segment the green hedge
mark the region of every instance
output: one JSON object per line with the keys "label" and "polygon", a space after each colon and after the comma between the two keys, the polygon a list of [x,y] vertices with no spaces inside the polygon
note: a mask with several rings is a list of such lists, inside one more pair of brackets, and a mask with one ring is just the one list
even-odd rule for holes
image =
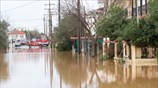
{"label": "green hedge", "polygon": [[56,47],[57,50],[60,51],[67,51],[71,50],[71,46],[68,42],[64,41],[60,42],[59,42]]}

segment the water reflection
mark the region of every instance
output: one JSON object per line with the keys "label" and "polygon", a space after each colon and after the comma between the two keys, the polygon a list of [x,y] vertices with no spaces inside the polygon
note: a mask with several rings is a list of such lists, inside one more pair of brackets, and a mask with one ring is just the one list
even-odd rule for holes
{"label": "water reflection", "polygon": [[[92,57],[82,54],[79,57],[78,55],[71,52],[58,52],[53,50],[52,54],[49,49],[45,48],[42,49],[38,48],[36,49],[28,50],[24,50],[18,49],[13,53],[8,53],[4,58],[0,60],[0,83],[2,79],[3,80],[7,79],[6,81],[0,84],[3,88],[158,88],[158,66],[156,65],[151,65],[149,66],[141,64],[141,65],[137,64],[119,63],[114,62],[113,60],[109,60],[102,63],[103,62],[98,62],[97,58],[96,57]],[[8,75],[9,73],[9,77],[8,79]]]}
{"label": "water reflection", "polygon": [[62,84],[68,85],[69,87],[74,88],[81,88],[83,84],[84,85],[85,84],[87,77],[87,73],[86,62],[85,64],[83,60],[82,62],[82,58],[81,60],[80,57],[76,55],[73,59],[73,55],[69,52],[66,52],[62,53],[56,52],[54,55],[54,63],[58,72],[60,76],[60,82],[63,82],[59,84],[62,88]]}
{"label": "water reflection", "polygon": [[[108,80],[110,77],[111,79],[110,83],[109,81],[103,82],[104,81],[98,82],[98,87],[96,88],[104,88],[106,86],[109,88],[128,88],[126,87],[131,88],[157,88],[158,86],[158,68],[155,64],[155,66],[146,66],[142,65],[142,66],[135,64],[130,65],[114,63],[116,65],[111,65],[111,66],[109,64],[105,64],[104,67],[104,68],[108,68],[109,66],[111,67],[111,71],[107,70],[109,69],[103,70],[101,71],[106,71],[102,73],[105,75],[107,75],[107,73],[109,73],[108,76],[103,78],[104,79]],[[105,62],[107,63],[110,61]]]}
{"label": "water reflection", "polygon": [[49,85],[49,81],[47,76],[46,78],[45,68],[44,63],[45,65],[45,59],[47,59],[51,58],[50,55],[49,51],[48,49],[44,49],[41,51],[37,51],[39,50],[37,49],[34,50],[38,50],[35,52],[26,52],[25,50],[23,51],[18,51],[21,49],[16,49],[16,51],[12,53],[10,52],[6,54],[4,59],[9,66],[8,65],[9,74],[9,78],[4,82],[0,84],[0,88],[50,88]]}
{"label": "water reflection", "polygon": [[126,87],[133,88],[157,88],[158,86],[158,69],[157,65],[149,66],[136,64],[128,65],[127,63],[123,64],[116,63],[112,61],[108,61],[104,62],[104,64],[96,62],[99,61],[95,58],[92,58],[84,56],[80,56],[79,60],[76,54],[74,57],[72,53],[65,52],[67,53],[61,53],[57,52],[56,54],[55,52],[54,62],[58,72],[61,78],[62,84],[69,84],[69,87],[72,88],[106,88],[104,87],[113,88],[128,88]]}
{"label": "water reflection", "polygon": [[1,82],[6,81],[8,79],[9,73],[8,69],[8,65],[5,60],[4,58],[5,58],[3,54],[0,54],[0,85],[1,83]]}

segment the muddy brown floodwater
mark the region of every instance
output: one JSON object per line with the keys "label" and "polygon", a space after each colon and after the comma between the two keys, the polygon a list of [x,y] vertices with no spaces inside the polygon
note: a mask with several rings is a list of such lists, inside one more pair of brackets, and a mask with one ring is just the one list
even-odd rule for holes
{"label": "muddy brown floodwater", "polygon": [[19,48],[9,52],[5,54],[0,54],[0,88],[158,88],[158,66],[156,65],[149,65],[151,66],[143,65],[139,65],[135,64],[129,65],[121,63],[114,63],[114,61],[113,60],[109,60],[104,62],[99,62],[99,61],[97,57],[93,58],[87,55],[81,54],[79,57],[77,54],[70,52],[58,52],[53,50],[51,54],[50,49],[44,48],[40,49],[40,48],[25,49],[21,49]]}

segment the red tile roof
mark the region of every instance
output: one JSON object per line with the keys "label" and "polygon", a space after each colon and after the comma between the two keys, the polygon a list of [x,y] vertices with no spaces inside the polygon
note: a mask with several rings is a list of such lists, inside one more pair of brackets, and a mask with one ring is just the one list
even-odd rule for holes
{"label": "red tile roof", "polygon": [[9,32],[9,35],[13,35],[20,34],[25,34],[25,32],[19,30],[15,30],[11,32]]}

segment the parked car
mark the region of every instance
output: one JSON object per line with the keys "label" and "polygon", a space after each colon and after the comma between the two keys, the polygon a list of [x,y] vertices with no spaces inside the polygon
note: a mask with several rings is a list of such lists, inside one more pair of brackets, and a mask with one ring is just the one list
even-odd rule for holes
{"label": "parked car", "polygon": [[41,34],[40,39],[33,38],[31,41],[27,42],[27,44],[26,45],[30,47],[33,46],[40,46],[40,47],[44,46],[48,46],[49,44],[49,42],[46,35],[42,35]]}
{"label": "parked car", "polygon": [[16,40],[14,43],[15,47],[20,47],[21,46],[20,41],[21,40]]}
{"label": "parked car", "polygon": [[20,44],[22,45],[26,45],[26,40],[21,40]]}
{"label": "parked car", "polygon": [[40,45],[36,38],[34,38],[30,41],[26,43],[28,44],[25,45],[30,46],[39,46]]}

